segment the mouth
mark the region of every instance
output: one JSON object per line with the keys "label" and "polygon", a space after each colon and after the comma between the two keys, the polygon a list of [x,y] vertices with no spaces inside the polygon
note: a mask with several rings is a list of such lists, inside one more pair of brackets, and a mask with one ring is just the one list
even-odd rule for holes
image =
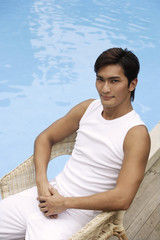
{"label": "mouth", "polygon": [[115,97],[111,96],[106,96],[102,95],[100,96],[104,99],[102,100],[107,100],[105,101],[110,100]]}

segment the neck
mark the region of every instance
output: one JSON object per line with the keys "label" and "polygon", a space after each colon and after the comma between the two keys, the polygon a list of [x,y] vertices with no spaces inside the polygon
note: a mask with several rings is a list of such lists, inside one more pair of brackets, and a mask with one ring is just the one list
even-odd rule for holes
{"label": "neck", "polygon": [[121,117],[126,114],[133,110],[133,108],[131,104],[129,104],[131,105],[126,107],[126,108],[121,109],[117,108],[119,109],[103,107],[103,111],[102,114],[103,118],[105,118],[107,120],[111,120]]}

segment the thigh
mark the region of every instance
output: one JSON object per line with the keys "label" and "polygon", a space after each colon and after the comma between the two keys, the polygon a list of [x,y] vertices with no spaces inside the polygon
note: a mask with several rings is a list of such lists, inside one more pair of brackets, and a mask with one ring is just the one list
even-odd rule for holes
{"label": "thigh", "polygon": [[[72,235],[78,231],[89,221],[94,217],[92,216],[88,216],[85,214],[79,213],[82,211],[71,209],[66,211],[58,215],[58,219],[53,219],[47,218],[43,215],[39,209],[38,204],[40,203],[36,200],[37,198],[37,187],[32,188],[6,198],[0,202],[0,240],[16,240],[25,238],[27,240],[68,240]],[[55,187],[53,182],[52,185]]]}
{"label": "thigh", "polygon": [[28,219],[27,225],[27,229],[25,239],[28,240],[67,240],[74,234],[82,228],[82,225],[78,222],[66,211],[60,214],[59,214],[57,219],[51,219],[47,218],[38,212]]}
{"label": "thigh", "polygon": [[38,206],[38,202],[36,199],[37,195],[37,191],[36,186],[32,188],[17,194],[8,197],[0,201],[0,240],[20,239],[24,238],[26,229],[27,218],[34,212],[40,211],[39,210]]}

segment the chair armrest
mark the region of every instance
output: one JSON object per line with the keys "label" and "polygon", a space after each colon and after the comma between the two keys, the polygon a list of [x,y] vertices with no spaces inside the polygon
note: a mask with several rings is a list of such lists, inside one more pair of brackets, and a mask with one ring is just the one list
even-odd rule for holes
{"label": "chair armrest", "polygon": [[33,154],[31,157],[26,160],[21,164],[9,173],[4,176],[4,177],[0,179],[0,185],[1,195],[2,199],[8,196],[22,191],[31,187],[35,185],[35,170],[33,162]]}
{"label": "chair armrest", "polygon": [[114,235],[118,235],[125,232],[124,230],[123,223],[123,219],[125,212],[126,211],[113,211],[111,212],[103,212],[98,215],[81,229],[81,230],[71,237],[69,240],[98,240],[96,239],[102,240],[106,239],[105,240]]}
{"label": "chair armrest", "polygon": [[[0,179],[0,191],[2,199],[8,196],[22,191],[32,187],[35,185],[35,169],[33,159],[33,155],[30,157],[17,167],[9,173]],[[51,153],[50,160],[61,155],[70,155],[72,152],[75,143],[76,133],[77,132],[75,132],[68,137],[67,137],[61,141],[53,145],[52,148]]]}

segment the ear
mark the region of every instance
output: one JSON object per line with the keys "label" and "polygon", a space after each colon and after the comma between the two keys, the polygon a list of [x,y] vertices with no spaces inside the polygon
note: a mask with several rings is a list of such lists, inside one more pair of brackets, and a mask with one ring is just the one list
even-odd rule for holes
{"label": "ear", "polygon": [[135,80],[134,78],[130,84],[129,89],[130,93],[131,92],[136,88],[138,81],[138,79],[136,77]]}

